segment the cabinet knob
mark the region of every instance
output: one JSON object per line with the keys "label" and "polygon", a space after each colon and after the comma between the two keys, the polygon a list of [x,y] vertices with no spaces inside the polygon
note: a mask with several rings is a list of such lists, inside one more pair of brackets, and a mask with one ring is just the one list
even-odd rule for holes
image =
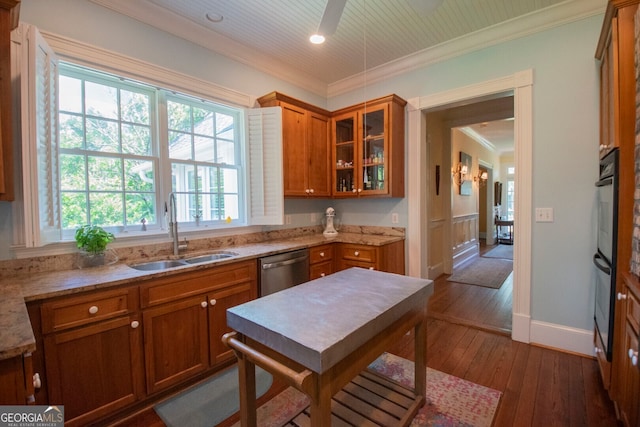
{"label": "cabinet knob", "polygon": [[355,257],[359,256],[359,251],[355,250],[357,251],[354,251],[354,256],[357,256]]}
{"label": "cabinet knob", "polygon": [[627,299],[627,295],[620,292],[618,292],[617,295],[617,299],[620,300],[625,300]]}
{"label": "cabinet knob", "polygon": [[135,329],[139,327],[139,321],[135,321],[135,320],[131,322],[131,328]]}
{"label": "cabinet knob", "polygon": [[310,192],[310,190],[309,189],[305,189],[305,193],[309,194]]}
{"label": "cabinet knob", "polygon": [[314,189],[309,189],[309,193],[312,194],[314,193]]}
{"label": "cabinet knob", "polygon": [[206,308],[208,306],[208,302],[206,301],[202,301],[201,303],[201,307]]}
{"label": "cabinet knob", "polygon": [[321,277],[325,277],[325,273],[321,273],[320,276]]}
{"label": "cabinet knob", "polygon": [[35,373],[32,378],[33,383],[33,387],[36,389],[40,389],[42,385],[41,379],[39,373]]}
{"label": "cabinet knob", "polygon": [[94,314],[98,313],[99,309],[97,306],[91,306],[88,311],[89,311],[90,314]]}
{"label": "cabinet knob", "polygon": [[638,361],[638,351],[636,351],[630,348],[628,351],[628,355],[631,360],[632,365],[635,366],[637,365]]}
{"label": "cabinet knob", "polygon": [[353,193],[355,193],[359,190],[356,190],[354,187],[352,190]]}
{"label": "cabinet knob", "polygon": [[594,353],[597,354],[601,353],[602,351],[599,347],[595,346],[597,347],[594,347]]}
{"label": "cabinet knob", "polygon": [[358,193],[362,192],[362,189],[360,188],[359,187],[357,191]]}
{"label": "cabinet knob", "polygon": [[369,267],[369,270],[374,270],[374,267]]}
{"label": "cabinet knob", "polygon": [[210,305],[213,306],[217,303],[216,299],[211,299],[210,301]]}
{"label": "cabinet knob", "polygon": [[320,255],[320,257],[324,257],[325,256],[324,252],[322,252],[318,255]]}

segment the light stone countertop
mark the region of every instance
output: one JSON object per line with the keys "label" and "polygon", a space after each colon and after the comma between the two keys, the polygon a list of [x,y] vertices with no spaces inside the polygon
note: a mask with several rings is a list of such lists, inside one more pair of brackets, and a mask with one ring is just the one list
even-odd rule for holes
{"label": "light stone countertop", "polygon": [[[47,273],[24,274],[3,278],[0,287],[2,294],[0,301],[0,360],[18,356],[36,349],[34,336],[26,307],[26,303],[98,289],[104,289],[137,281],[167,276],[187,271],[193,271],[284,252],[336,242],[380,246],[398,241],[404,240],[404,236],[375,235],[354,233],[341,233],[329,240],[320,234],[234,246],[211,249],[209,253],[221,250],[236,252],[238,256],[205,263],[181,266],[160,271],[140,271],[129,267],[127,263],[119,262],[110,266],[58,271]],[[192,256],[208,253],[205,250],[186,254]],[[155,261],[153,257],[143,261]]]}

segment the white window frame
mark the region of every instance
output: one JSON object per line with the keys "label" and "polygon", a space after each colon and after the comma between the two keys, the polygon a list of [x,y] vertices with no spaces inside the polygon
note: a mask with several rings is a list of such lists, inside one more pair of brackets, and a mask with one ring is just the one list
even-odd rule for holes
{"label": "white window frame", "polygon": [[[21,89],[22,118],[35,126],[29,115],[35,108],[33,89],[35,79],[33,61],[27,60],[29,49],[35,49],[33,40],[38,39],[38,48],[50,52],[54,63],[56,55],[68,62],[127,77],[149,84],[176,90],[187,95],[198,96],[232,106],[247,107],[253,104],[251,97],[195,78],[55,35],[44,33],[45,37],[40,37],[38,30],[32,26],[21,23],[19,33],[23,36],[21,51],[17,54],[22,57]],[[249,198],[245,202],[248,215],[246,224],[234,224],[228,227],[256,225],[281,225],[284,221],[284,207],[282,173],[282,115],[279,106],[265,109],[246,109],[244,119],[244,133],[241,138],[242,154],[246,164],[246,177],[241,181]],[[50,166],[57,161],[57,98],[49,98],[55,107],[54,111],[48,111],[54,117],[52,129],[46,129],[45,135],[38,137],[37,132],[22,131],[23,150],[27,149],[23,157],[24,195],[24,206],[19,219],[25,222],[17,225],[24,227],[24,235],[18,235],[14,247],[39,247],[49,243],[62,242],[59,214],[52,222],[52,238],[48,238],[47,229],[43,227],[41,210],[51,211],[52,201],[36,210],[28,204],[36,199],[34,188],[39,178],[37,163],[29,160],[36,158],[30,154],[40,138],[45,138],[53,148]],[[53,184],[59,186],[59,178],[51,175]]]}

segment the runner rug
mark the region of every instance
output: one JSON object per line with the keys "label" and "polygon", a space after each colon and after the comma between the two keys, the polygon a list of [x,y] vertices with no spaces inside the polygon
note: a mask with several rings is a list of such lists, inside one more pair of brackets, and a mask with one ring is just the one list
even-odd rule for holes
{"label": "runner rug", "polygon": [[506,245],[502,244],[504,245],[499,245],[489,251],[481,256],[488,258],[498,258],[509,259],[513,260],[513,245]]}
{"label": "runner rug", "polygon": [[454,270],[453,274],[447,279],[449,281],[475,285],[498,289],[507,278],[513,269],[513,261],[505,259],[478,257],[473,260]]}
{"label": "runner rug", "polygon": [[[439,427],[450,426],[487,427],[491,426],[501,396],[500,392],[427,367],[426,373],[427,383],[427,401],[417,414],[412,423],[412,427],[427,426],[435,426]],[[258,426],[264,427],[297,426],[291,420],[304,410],[310,403],[306,395],[290,387],[257,409]],[[373,371],[390,378],[407,387],[413,387],[414,371],[414,363],[408,360],[389,353],[385,353],[369,366]],[[240,427],[239,422],[232,427]]]}

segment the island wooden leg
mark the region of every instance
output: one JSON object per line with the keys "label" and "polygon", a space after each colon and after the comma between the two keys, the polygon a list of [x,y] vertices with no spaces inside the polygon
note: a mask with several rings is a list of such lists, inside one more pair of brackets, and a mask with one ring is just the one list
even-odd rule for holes
{"label": "island wooden leg", "polygon": [[422,396],[426,399],[426,342],[426,311],[425,315],[420,323],[417,324],[415,328],[415,367],[414,365],[415,373],[415,393]]}
{"label": "island wooden leg", "polygon": [[315,380],[313,394],[311,397],[310,414],[310,427],[331,427],[331,403],[332,397],[331,393],[330,380],[326,374],[318,374],[314,373]]}
{"label": "island wooden leg", "polygon": [[257,427],[257,419],[256,412],[257,408],[256,403],[256,389],[255,368],[255,364],[248,360],[246,356],[237,352],[238,358],[239,386],[240,410],[240,419],[242,427]]}

